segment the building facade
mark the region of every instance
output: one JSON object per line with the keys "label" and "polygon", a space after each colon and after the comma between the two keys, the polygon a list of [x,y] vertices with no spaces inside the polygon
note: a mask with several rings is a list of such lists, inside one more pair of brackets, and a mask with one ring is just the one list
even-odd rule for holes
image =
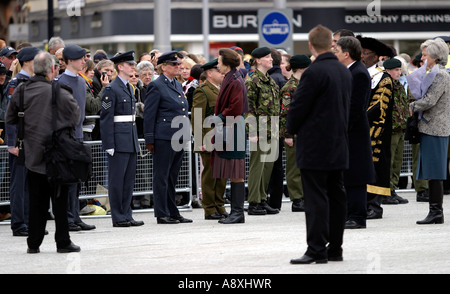
{"label": "building facade", "polygon": [[[411,55],[416,53],[421,42],[432,37],[444,35],[450,36],[450,1],[416,1],[396,0],[392,1],[376,0],[334,1],[286,0],[286,8],[292,9],[292,25],[293,53],[308,53],[307,40],[308,31],[317,24],[322,24],[334,31],[343,28],[352,30],[356,34],[378,38],[394,46],[398,52],[405,52]],[[155,5],[154,0],[54,0],[54,35],[62,37],[68,43],[74,43],[92,50],[103,49],[112,55],[118,51],[135,50],[138,54],[152,50],[155,39],[154,17]],[[274,8],[274,0],[265,0],[244,2],[240,0],[209,0],[209,33],[208,37],[210,48],[208,57],[214,56],[217,48],[235,45],[242,47],[247,53],[258,46],[259,37],[258,30],[258,8]],[[171,43],[173,48],[203,55],[202,43],[204,38],[202,28],[202,0],[184,1],[171,0]],[[37,46],[43,46],[48,38],[47,0],[29,0],[29,11],[27,16],[28,30],[28,40]]]}

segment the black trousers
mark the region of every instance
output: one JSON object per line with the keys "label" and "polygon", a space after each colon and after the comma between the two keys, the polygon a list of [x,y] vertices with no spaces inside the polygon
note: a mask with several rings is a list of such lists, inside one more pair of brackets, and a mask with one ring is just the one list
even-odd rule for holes
{"label": "black trousers", "polygon": [[53,211],[55,218],[56,231],[55,232],[55,239],[57,248],[66,247],[71,243],[68,227],[67,209],[68,193],[68,186],[60,186],[60,190],[54,185],[50,184],[47,180],[46,175],[33,172],[28,169],[28,179],[30,204],[29,221],[28,231],[29,233],[27,240],[28,247],[32,249],[38,249],[42,242],[44,237],[47,220],[47,216],[51,198],[53,201]]}
{"label": "black trousers", "polygon": [[344,188],[346,188],[348,207],[347,220],[354,221],[361,225],[366,225],[367,209],[367,185],[361,185],[359,186],[349,186]]}
{"label": "black trousers", "polygon": [[304,194],[306,223],[307,229],[307,242],[308,248],[305,254],[316,259],[325,259],[329,256],[337,256],[342,254],[343,235],[345,226],[347,206],[346,193],[343,182],[343,170],[323,171],[303,169],[301,171]]}
{"label": "black trousers", "polygon": [[270,195],[269,204],[272,208],[276,208],[281,209],[283,192],[284,192],[284,183],[283,185],[284,177],[283,156],[284,142],[284,138],[280,138],[279,143],[279,155],[277,159],[274,163],[271,176],[269,183],[269,187],[268,192]]}

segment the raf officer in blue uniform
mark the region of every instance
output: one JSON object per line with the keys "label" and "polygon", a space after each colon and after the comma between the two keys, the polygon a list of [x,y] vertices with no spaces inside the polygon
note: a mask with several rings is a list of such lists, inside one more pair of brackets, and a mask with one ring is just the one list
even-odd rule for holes
{"label": "raf officer in blue uniform", "polygon": [[102,106],[100,114],[100,126],[103,148],[108,154],[108,190],[113,226],[118,227],[139,226],[145,224],[141,221],[135,221],[132,216],[131,204],[135,180],[137,160],[137,156],[139,149],[137,132],[135,120],[135,105],[136,101],[131,86],[128,82],[130,77],[135,73],[134,51],[129,51],[111,58],[115,65],[118,75],[110,84],[106,86],[102,98]]}
{"label": "raf officer in blue uniform", "polygon": [[190,145],[190,125],[188,117],[188,103],[186,98],[183,93],[182,86],[175,78],[180,72],[181,56],[175,51],[171,51],[163,54],[158,58],[157,64],[161,67],[162,73],[156,80],[149,84],[145,100],[144,117],[144,132],[146,147],[153,155],[153,187],[154,209],[155,216],[158,224],[171,224],[192,222],[192,220],[185,218],[181,216],[176,205],[175,196],[175,189],[184,154],[184,148],[180,148],[181,145]]}

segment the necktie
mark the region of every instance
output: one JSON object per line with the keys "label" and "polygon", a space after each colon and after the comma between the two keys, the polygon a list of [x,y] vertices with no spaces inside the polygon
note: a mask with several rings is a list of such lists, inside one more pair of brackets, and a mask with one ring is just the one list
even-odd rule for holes
{"label": "necktie", "polygon": [[133,96],[133,93],[131,85],[128,83],[127,84],[127,88],[131,96]]}

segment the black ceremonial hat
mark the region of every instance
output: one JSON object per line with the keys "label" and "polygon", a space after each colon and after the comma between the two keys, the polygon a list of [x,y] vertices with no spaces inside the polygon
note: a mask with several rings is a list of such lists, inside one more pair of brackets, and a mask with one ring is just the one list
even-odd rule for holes
{"label": "black ceremonial hat", "polygon": [[368,49],[374,52],[379,56],[389,56],[391,59],[394,55],[392,49],[382,42],[374,38],[368,37],[357,36],[357,38],[360,42],[362,48]]}

